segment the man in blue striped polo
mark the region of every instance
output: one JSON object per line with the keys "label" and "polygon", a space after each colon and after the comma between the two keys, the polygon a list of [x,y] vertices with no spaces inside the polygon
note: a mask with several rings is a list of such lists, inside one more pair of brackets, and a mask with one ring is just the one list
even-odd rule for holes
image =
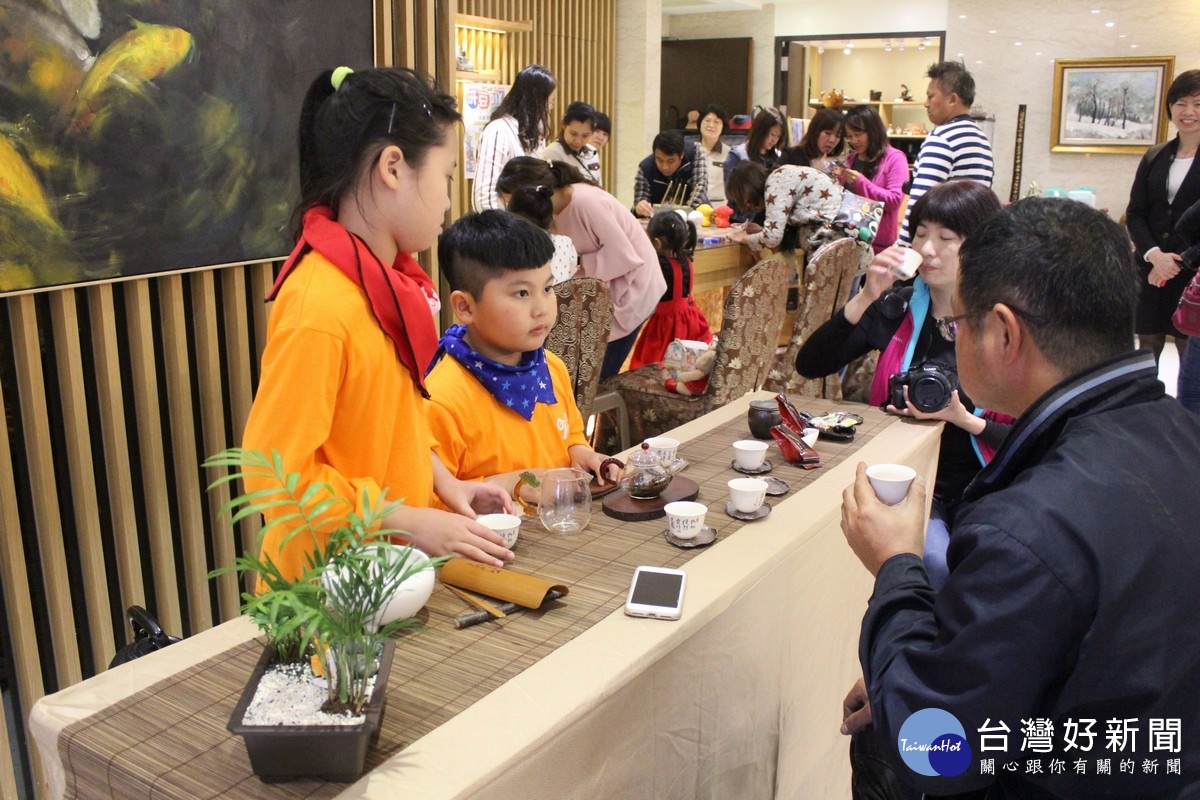
{"label": "man in blue striped polo", "polygon": [[920,196],[937,184],[953,179],[973,179],[991,186],[993,178],[993,158],[991,144],[980,127],[969,115],[975,96],[975,80],[961,62],[946,61],[931,65],[926,74],[930,79],[926,94],[925,106],[929,119],[935,126],[922,144],[916,160],[908,204],[900,234],[901,242],[911,243],[908,213]]}

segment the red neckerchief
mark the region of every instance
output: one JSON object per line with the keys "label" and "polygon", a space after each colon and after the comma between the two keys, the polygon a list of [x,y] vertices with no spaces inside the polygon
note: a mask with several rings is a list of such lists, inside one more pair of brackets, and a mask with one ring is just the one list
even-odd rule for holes
{"label": "red neckerchief", "polygon": [[287,277],[310,248],[320,253],[364,291],[374,316],[385,333],[393,342],[398,357],[425,396],[424,374],[438,346],[438,339],[427,297],[434,292],[432,281],[409,254],[400,252],[391,268],[387,268],[362,240],[332,218],[329,206],[315,206],[303,214],[303,230],[295,247],[285,263],[267,298],[273,300]]}

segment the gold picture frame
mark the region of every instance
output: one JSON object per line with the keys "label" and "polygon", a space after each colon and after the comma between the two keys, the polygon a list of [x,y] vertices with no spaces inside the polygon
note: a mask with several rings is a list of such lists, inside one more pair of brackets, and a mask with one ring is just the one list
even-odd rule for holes
{"label": "gold picture frame", "polygon": [[1165,96],[1173,76],[1175,56],[1151,56],[1084,59],[1059,59],[1055,61],[1050,150],[1054,152],[1143,154],[1149,147],[1166,140],[1168,120]]}

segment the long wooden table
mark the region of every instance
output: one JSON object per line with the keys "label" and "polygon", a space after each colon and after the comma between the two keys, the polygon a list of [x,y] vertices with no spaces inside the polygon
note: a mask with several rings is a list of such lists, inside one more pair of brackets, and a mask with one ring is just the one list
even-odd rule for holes
{"label": "long wooden table", "polygon": [[[224,773],[186,785],[179,776],[198,765],[154,761],[161,736],[111,753],[83,743],[90,729],[109,719],[154,722],[155,702],[217,678],[195,665],[217,656],[247,652],[255,629],[240,618],[43,699],[33,709],[31,723],[54,797],[93,797],[80,769],[119,786],[135,786],[148,797],[197,796],[196,785],[209,786],[210,796],[472,798],[587,797],[739,798],[848,796],[847,740],[839,735],[840,701],[858,673],[855,642],[872,581],[848,550],[839,528],[841,491],[851,482],[856,461],[908,463],[932,481],[941,426],[894,419],[860,407],[868,421],[856,452],[818,444],[830,466],[806,473],[784,463],[774,445],[769,452],[778,474],[794,486],[765,519],[741,525],[724,516],[730,440],[748,436],[744,415],[750,401],[760,392],[677,429],[689,467],[720,536],[714,546],[700,552],[674,549],[652,530],[597,517],[591,527],[605,534],[577,540],[580,559],[596,562],[595,575],[579,575],[565,604],[598,601],[596,619],[580,619],[580,633],[518,668],[485,657],[490,642],[532,637],[536,626],[568,617],[565,611],[520,615],[463,632],[482,637],[447,660],[462,686],[445,686],[448,694],[480,695],[414,740],[397,740],[387,721],[378,747],[388,755],[357,783],[348,786],[311,781],[274,787]],[[676,622],[627,618],[619,609],[635,563],[682,563],[689,577],[682,619]],[[213,745],[197,742],[197,762],[223,749],[231,760],[223,773],[249,769],[240,742],[220,731],[234,697],[188,713],[209,714]],[[446,604],[441,589],[430,603],[430,640],[403,644],[396,661],[423,655],[444,636],[445,616],[465,609]],[[518,545],[518,565],[546,560],[545,549],[569,547],[560,536],[540,540],[531,534]],[[432,698],[417,696],[389,705],[388,716],[414,714],[403,705],[432,706]],[[510,677],[489,682],[470,670],[481,665]],[[800,407],[819,412],[831,404],[804,399]],[[405,678],[416,682],[425,664]]]}

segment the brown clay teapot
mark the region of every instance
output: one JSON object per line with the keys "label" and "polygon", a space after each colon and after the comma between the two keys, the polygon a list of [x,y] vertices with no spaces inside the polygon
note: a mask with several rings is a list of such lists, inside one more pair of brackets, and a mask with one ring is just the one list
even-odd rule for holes
{"label": "brown clay teapot", "polygon": [[844,103],[844,92],[840,89],[831,89],[822,93],[821,98],[822,103],[826,108],[837,109],[841,108]]}

